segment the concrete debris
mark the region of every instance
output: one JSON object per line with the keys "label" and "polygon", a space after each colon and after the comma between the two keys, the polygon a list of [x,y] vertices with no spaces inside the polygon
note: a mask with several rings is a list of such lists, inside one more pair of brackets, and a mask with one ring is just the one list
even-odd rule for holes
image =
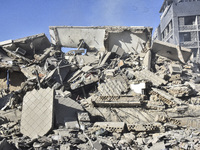
{"label": "concrete debris", "polygon": [[77,123],[78,117],[77,119],[77,114],[81,112],[83,112],[83,110],[82,106],[70,98],[69,97],[65,98],[58,96],[56,96],[55,99],[55,116],[56,124],[59,128],[59,126],[65,126],[63,125],[68,124],[68,128],[69,127],[69,123],[66,122],[73,122]]}
{"label": "concrete debris", "polygon": [[37,136],[42,136],[46,134],[52,127],[53,123],[53,105],[54,93],[52,89],[49,88],[47,89],[34,90],[30,92],[27,92],[25,96],[24,96],[22,109],[21,126],[21,133],[25,134],[24,135],[28,136],[33,139],[39,137]]}
{"label": "concrete debris", "polygon": [[167,84],[167,81],[166,81],[158,76],[156,75],[152,72],[148,70],[141,70],[143,71],[138,71],[134,73],[134,74],[138,80],[145,80],[151,82],[156,86],[161,86],[159,85],[165,84],[163,85]]}
{"label": "concrete debris", "polygon": [[95,124],[94,122],[93,128],[94,130],[98,130],[102,128],[110,132],[115,132],[120,133],[124,130],[124,126],[125,126],[124,122],[96,122]]}
{"label": "concrete debris", "polygon": [[102,96],[120,96],[122,94],[127,92],[128,90],[128,85],[126,79],[127,81],[126,77],[121,76],[117,76],[114,78],[106,79],[105,83],[101,83],[98,87],[99,94]]}
{"label": "concrete debris", "polygon": [[[57,26],[49,28],[51,39],[51,43],[44,34],[35,35],[16,40],[11,40],[0,42],[0,143],[0,149],[97,149],[200,149],[200,125],[200,91],[200,65],[190,61],[191,51],[192,50],[159,41],[154,41],[151,46],[151,36],[152,28],[146,27],[76,27],[64,26],[58,27]],[[70,48],[75,48],[65,53],[61,50],[65,47]]]}
{"label": "concrete debris", "polygon": [[184,63],[188,61],[189,60],[192,53],[191,54],[191,49],[186,48],[177,46],[170,43],[160,41],[156,40],[153,42],[152,49],[153,53],[155,53],[162,56],[166,57],[175,61],[179,61]]}

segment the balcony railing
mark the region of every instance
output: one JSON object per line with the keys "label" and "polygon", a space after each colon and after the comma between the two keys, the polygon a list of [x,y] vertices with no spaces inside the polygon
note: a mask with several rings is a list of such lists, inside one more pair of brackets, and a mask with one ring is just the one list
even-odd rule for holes
{"label": "balcony railing", "polygon": [[179,44],[183,47],[197,48],[198,46],[198,42],[188,41],[186,42],[182,42]]}
{"label": "balcony railing", "polygon": [[166,42],[172,35],[173,30],[172,30],[165,36],[166,37],[162,40]]}
{"label": "balcony railing", "polygon": [[195,25],[182,25],[184,26],[179,26],[179,31],[184,31],[193,30],[197,30],[197,26]]}

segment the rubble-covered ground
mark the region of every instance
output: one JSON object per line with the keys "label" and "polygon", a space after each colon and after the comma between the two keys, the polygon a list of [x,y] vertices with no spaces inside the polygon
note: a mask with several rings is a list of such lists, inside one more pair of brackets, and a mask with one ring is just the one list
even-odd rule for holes
{"label": "rubble-covered ground", "polygon": [[[154,41],[151,45],[151,28],[139,27],[50,27],[51,43],[44,34],[40,34],[20,39],[0,42],[0,149],[4,150],[17,149],[21,150],[32,149],[41,150],[46,149],[53,150],[94,149],[98,150],[131,149],[161,150],[168,149],[200,149],[200,92],[199,94],[200,85],[199,64],[195,64],[190,60],[191,50],[167,43],[159,41]],[[75,48],[65,53],[61,51],[62,47]]]}

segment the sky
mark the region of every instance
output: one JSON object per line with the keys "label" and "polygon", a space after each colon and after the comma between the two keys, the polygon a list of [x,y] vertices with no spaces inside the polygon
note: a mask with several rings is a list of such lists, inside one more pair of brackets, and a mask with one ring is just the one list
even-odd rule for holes
{"label": "sky", "polygon": [[164,0],[0,0],[0,41],[3,41],[11,39],[16,39],[41,33],[45,33],[49,39],[49,26],[149,26],[155,29],[159,24],[160,16],[159,11]]}

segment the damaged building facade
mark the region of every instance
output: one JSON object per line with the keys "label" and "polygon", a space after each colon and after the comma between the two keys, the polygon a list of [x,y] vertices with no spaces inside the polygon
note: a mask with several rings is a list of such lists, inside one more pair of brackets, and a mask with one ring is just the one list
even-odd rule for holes
{"label": "damaged building facade", "polygon": [[200,51],[200,9],[199,11],[200,1],[198,0],[164,0],[163,4],[160,10],[160,24],[154,33],[153,39],[157,39],[162,41],[167,42],[174,44],[179,44],[180,46],[192,49],[193,53],[194,61],[199,63]]}
{"label": "damaged building facade", "polygon": [[[148,27],[131,27],[115,26],[93,27],[50,26],[49,30],[51,38],[51,43],[44,33],[15,40],[11,40],[0,42],[0,137],[0,149],[36,149],[40,150],[47,149],[52,149],[71,150],[76,149],[85,150],[92,149],[96,150],[115,149],[148,149],[152,150],[161,149],[200,149],[200,124],[200,95],[199,91],[200,87],[200,79],[198,66],[190,61],[192,50],[172,44],[156,40],[152,43],[151,39],[152,35],[152,28]],[[63,47],[72,49],[65,53],[61,51]]]}

